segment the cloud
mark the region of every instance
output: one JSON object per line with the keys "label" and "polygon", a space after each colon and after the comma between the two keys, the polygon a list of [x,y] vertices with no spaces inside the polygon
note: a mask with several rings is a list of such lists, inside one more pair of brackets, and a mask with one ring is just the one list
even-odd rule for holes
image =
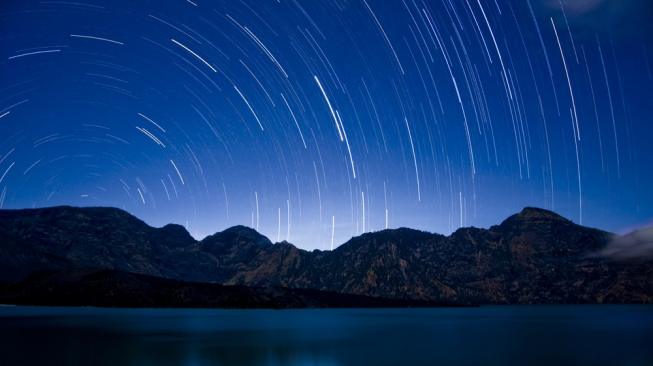
{"label": "cloud", "polygon": [[[606,4],[609,0],[567,0],[562,2],[568,14],[572,16],[585,14],[595,10]],[[549,0],[547,3],[548,6],[552,8],[560,9],[561,5],[561,0]]]}
{"label": "cloud", "polygon": [[653,258],[653,226],[648,226],[650,227],[643,228],[622,236],[617,236],[609,243],[607,247],[602,250],[598,253],[599,256],[608,257],[621,260],[638,259],[644,259]]}
{"label": "cloud", "polygon": [[[607,34],[611,37],[628,37],[653,31],[653,1],[649,0],[540,0],[539,4],[545,15],[553,17],[559,22],[563,23],[563,8],[568,22],[578,38],[585,36],[593,40],[596,34]],[[535,4],[539,3],[535,0]]]}

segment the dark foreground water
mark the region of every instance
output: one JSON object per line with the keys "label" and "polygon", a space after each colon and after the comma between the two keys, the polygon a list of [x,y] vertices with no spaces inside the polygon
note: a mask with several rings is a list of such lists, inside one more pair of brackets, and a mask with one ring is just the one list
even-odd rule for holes
{"label": "dark foreground water", "polygon": [[407,365],[411,364],[440,365],[462,364],[467,365],[653,365],[653,306],[507,306],[502,307],[414,309],[260,310],[179,310],[22,307],[0,307],[0,365],[215,365],[246,364],[279,365]]}

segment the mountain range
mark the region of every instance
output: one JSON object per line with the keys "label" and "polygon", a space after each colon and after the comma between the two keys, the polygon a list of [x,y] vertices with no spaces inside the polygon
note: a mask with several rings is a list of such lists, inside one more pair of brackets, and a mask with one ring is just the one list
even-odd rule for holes
{"label": "mountain range", "polygon": [[[156,229],[126,212],[116,208],[63,206],[47,208],[0,211],[0,300],[20,302],[29,296],[49,288],[52,296],[68,291],[83,299],[89,276],[99,276],[116,288],[121,281],[144,283],[151,293],[160,293],[156,286],[177,291],[180,286],[194,286],[194,292],[252,288],[266,296],[264,291],[287,291],[296,303],[311,306],[321,304],[314,295],[322,292],[334,295],[318,297],[333,299],[337,294],[359,296],[362,305],[370,299],[393,299],[394,305],[455,304],[614,303],[653,303],[653,259],[618,260],[599,255],[615,236],[611,233],[578,225],[550,211],[529,207],[490,228],[462,228],[447,236],[405,228],[383,230],[354,237],[332,251],[302,250],[287,242],[274,243],[254,230],[243,226],[236,226],[197,241],[182,226],[171,224]],[[243,299],[239,304],[283,307],[285,293],[277,302],[266,303],[251,297]],[[325,306],[357,303],[340,298],[321,303]],[[311,290],[311,300],[298,291]],[[220,301],[213,299],[207,303],[220,306]]]}

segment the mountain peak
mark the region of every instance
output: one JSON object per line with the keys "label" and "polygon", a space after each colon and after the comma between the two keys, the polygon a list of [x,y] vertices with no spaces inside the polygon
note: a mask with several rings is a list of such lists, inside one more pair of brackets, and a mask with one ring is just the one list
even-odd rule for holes
{"label": "mountain peak", "polygon": [[187,232],[186,228],[183,226],[178,224],[170,223],[160,228],[169,232],[179,232],[179,233],[183,232]]}
{"label": "mountain peak", "polygon": [[508,224],[519,223],[523,223],[550,222],[569,222],[569,220],[563,217],[552,211],[540,208],[532,207],[524,207],[520,212],[509,217],[502,222],[500,226],[504,226]]}
{"label": "mountain peak", "polygon": [[553,219],[566,220],[565,218],[556,213],[552,211],[540,208],[534,207],[524,207],[518,215],[522,218],[546,218]]}
{"label": "mountain peak", "polygon": [[196,241],[190,234],[184,226],[177,224],[167,224],[159,229],[162,234],[167,236],[171,239],[181,241],[185,243],[192,243]]}
{"label": "mountain peak", "polygon": [[211,242],[216,240],[221,241],[224,239],[229,239],[226,241],[233,241],[233,239],[245,239],[245,241],[262,245],[271,245],[272,243],[268,238],[260,233],[254,229],[243,225],[237,225],[228,228],[221,232],[215,234],[204,239],[203,241]]}
{"label": "mountain peak", "polygon": [[241,225],[235,225],[224,230],[223,233],[240,234],[238,235],[249,236],[264,236],[261,234],[256,230],[247,226]]}

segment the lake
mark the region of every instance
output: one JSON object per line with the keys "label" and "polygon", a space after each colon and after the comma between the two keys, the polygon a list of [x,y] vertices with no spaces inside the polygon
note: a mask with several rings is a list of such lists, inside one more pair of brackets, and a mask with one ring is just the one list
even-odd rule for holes
{"label": "lake", "polygon": [[232,310],[59,308],[47,307],[0,307],[0,365],[353,365],[405,365],[412,364],[435,365],[523,365],[653,365],[653,306],[493,306],[474,308],[391,309]]}

